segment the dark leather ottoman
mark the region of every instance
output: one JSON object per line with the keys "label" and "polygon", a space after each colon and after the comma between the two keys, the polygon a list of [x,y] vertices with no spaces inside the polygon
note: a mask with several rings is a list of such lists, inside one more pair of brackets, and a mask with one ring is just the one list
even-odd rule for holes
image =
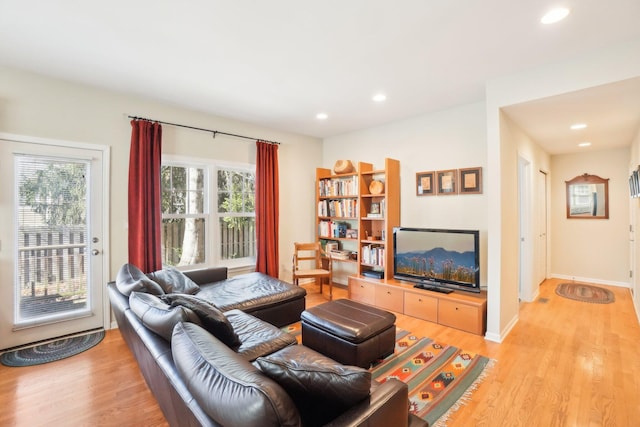
{"label": "dark leather ottoman", "polygon": [[341,299],[321,304],[303,311],[301,315],[302,333],[302,343],[307,346],[343,364],[359,366],[365,368],[369,368],[372,362],[393,353],[395,345],[395,315],[385,311],[347,299]]}

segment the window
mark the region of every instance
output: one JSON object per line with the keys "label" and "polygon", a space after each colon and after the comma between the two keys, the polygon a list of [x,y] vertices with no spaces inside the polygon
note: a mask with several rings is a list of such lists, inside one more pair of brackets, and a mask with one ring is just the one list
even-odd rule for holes
{"label": "window", "polygon": [[254,165],[233,166],[218,164],[193,164],[164,161],[161,172],[162,180],[162,242],[163,264],[178,266],[226,266],[230,267],[255,263],[255,176]]}
{"label": "window", "polygon": [[162,209],[162,228],[161,232],[163,264],[178,266],[201,264],[206,263],[206,227],[209,222],[206,207],[206,170],[202,167],[196,167],[173,165],[163,165],[161,169]]}
{"label": "window", "polygon": [[255,260],[256,247],[255,226],[255,172],[251,171],[225,168],[217,168],[217,207],[220,238],[220,260],[226,260],[251,258]]}

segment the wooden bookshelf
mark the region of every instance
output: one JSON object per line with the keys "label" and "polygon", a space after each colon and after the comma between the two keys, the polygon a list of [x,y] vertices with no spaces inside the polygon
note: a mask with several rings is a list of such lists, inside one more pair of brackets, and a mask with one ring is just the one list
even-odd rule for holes
{"label": "wooden bookshelf", "polygon": [[385,278],[392,272],[393,258],[391,239],[393,228],[400,225],[400,166],[399,161],[387,158],[382,169],[375,169],[371,163],[358,162],[355,171],[343,174],[335,174],[328,168],[316,168],[316,238],[324,243],[336,243],[341,251],[348,251],[351,256],[346,259],[332,258],[335,267],[336,262],[343,264],[340,269],[346,271],[346,275],[354,274],[359,275],[371,271],[381,272]]}

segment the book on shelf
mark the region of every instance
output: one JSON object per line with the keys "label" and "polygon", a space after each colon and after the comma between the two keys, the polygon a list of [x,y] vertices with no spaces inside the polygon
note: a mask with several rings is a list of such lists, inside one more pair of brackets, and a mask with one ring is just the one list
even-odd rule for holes
{"label": "book on shelf", "polygon": [[358,175],[355,175],[344,178],[330,178],[320,179],[318,182],[318,189],[320,197],[339,196],[358,196]]}
{"label": "book on shelf", "polygon": [[384,246],[371,244],[362,246],[361,257],[363,264],[382,266],[381,267],[385,266],[385,250]]}
{"label": "book on shelf", "polygon": [[328,221],[320,221],[318,224],[318,234],[319,238],[346,238],[346,232],[350,224],[344,222]]}
{"label": "book on shelf", "polygon": [[343,260],[349,260],[350,258],[351,251],[345,250],[340,250],[336,249],[330,251],[330,255],[332,259]]}
{"label": "book on shelf", "polygon": [[318,203],[318,216],[329,217],[335,217],[354,218],[357,216],[358,208],[358,204],[356,199],[341,199],[339,200],[320,200]]}

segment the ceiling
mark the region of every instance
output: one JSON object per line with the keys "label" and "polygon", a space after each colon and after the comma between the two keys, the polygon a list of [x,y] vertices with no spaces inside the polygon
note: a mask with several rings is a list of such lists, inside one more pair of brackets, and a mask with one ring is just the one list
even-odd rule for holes
{"label": "ceiling", "polygon": [[[186,2],[147,0],[113,0],[106,2],[86,2],[70,0],[0,0],[0,64],[108,89],[145,96],[166,103],[285,131],[324,138],[482,100],[487,80],[640,38],[640,0],[567,0],[562,3],[573,11],[565,21],[549,26],[541,25],[538,20],[554,3],[547,0],[405,0],[401,2],[366,0],[307,2],[296,0],[248,1],[193,0]],[[640,88],[637,80],[625,89],[615,85],[537,101],[507,109],[509,115],[553,153],[575,149],[576,134],[565,135],[568,121],[590,121],[582,136],[592,138],[594,150],[601,139],[627,146],[640,118]],[[372,96],[381,91],[387,95],[386,102],[373,103]],[[315,119],[320,111],[329,115],[326,120]]]}
{"label": "ceiling", "polygon": [[[628,147],[640,128],[640,77],[591,88],[506,107],[502,110],[549,154],[553,155],[577,152],[581,150],[598,150]],[[587,124],[587,128],[574,130],[569,127],[579,123]],[[584,142],[592,143],[587,148],[577,145]]]}

